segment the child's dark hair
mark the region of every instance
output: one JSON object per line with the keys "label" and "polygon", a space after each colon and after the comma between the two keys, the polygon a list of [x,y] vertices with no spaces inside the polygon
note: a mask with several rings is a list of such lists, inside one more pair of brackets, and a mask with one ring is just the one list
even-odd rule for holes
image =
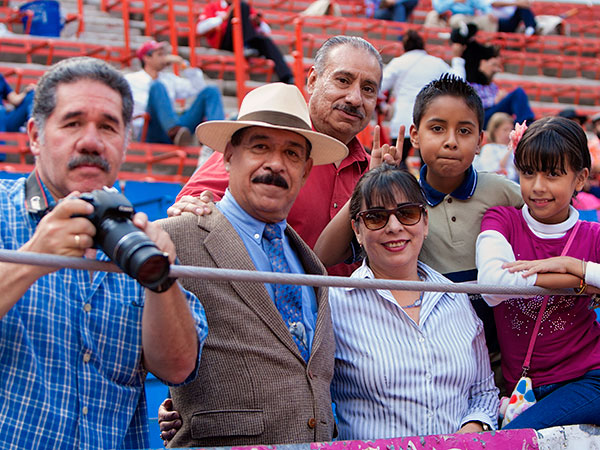
{"label": "child's dark hair", "polygon": [[534,122],[526,131],[519,142],[515,151],[515,165],[520,172],[541,172],[565,174],[569,167],[576,172],[591,168],[591,159],[585,133],[581,126],[574,121],[561,117],[545,117]]}
{"label": "child's dark hair", "polygon": [[415,101],[413,111],[413,123],[418,130],[423,116],[431,102],[437,98],[443,96],[452,96],[463,99],[468,107],[476,114],[478,120],[479,132],[483,130],[484,116],[484,109],[480,97],[472,87],[466,82],[460,78],[450,74],[443,74],[440,78],[429,83],[418,94]]}
{"label": "child's dark hair", "polygon": [[352,194],[349,209],[350,217],[355,220],[357,215],[361,210],[363,199],[367,209],[374,207],[382,207],[397,203],[395,198],[398,193],[402,194],[406,197],[406,201],[425,204],[425,197],[418,182],[412,174],[405,169],[401,169],[394,165],[384,164],[365,173],[358,182],[355,187]]}

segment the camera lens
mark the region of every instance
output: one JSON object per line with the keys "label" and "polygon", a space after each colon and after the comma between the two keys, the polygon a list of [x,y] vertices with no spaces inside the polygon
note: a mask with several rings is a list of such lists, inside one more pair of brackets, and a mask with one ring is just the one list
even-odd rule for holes
{"label": "camera lens", "polygon": [[168,276],[169,270],[169,262],[167,256],[161,252],[154,246],[150,246],[145,243],[140,242],[135,247],[129,243],[127,254],[124,253],[118,256],[127,266],[129,273],[143,285],[151,288],[162,284]]}
{"label": "camera lens", "polygon": [[113,261],[126,273],[136,279],[139,283],[148,288],[155,289],[168,278],[170,264],[167,256],[158,249],[154,243],[129,220],[122,221],[107,219],[102,222],[100,232],[103,237],[102,242],[102,248]]}

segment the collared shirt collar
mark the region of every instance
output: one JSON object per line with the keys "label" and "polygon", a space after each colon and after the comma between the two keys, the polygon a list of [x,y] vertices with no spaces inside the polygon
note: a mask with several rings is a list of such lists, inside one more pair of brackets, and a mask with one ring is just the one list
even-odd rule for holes
{"label": "collared shirt collar", "polygon": [[[227,187],[227,189],[223,197],[216,205],[217,207],[225,216],[230,222],[238,227],[240,231],[248,235],[254,240],[259,235],[261,240],[262,238],[265,226],[265,223],[253,217],[244,210],[235,199]],[[282,235],[284,234],[287,223],[285,219],[277,223],[282,228]]]}
{"label": "collared shirt collar", "polygon": [[[338,170],[350,165],[355,161],[356,161],[360,168],[363,174],[368,168],[370,161],[370,157],[356,136],[355,135],[346,145],[349,151],[348,155],[342,161],[339,166]],[[312,130],[317,131],[313,125]]]}
{"label": "collared shirt collar", "polygon": [[49,209],[55,206],[56,202],[42,181],[36,169],[27,177],[25,188],[25,205],[28,212],[34,214],[44,214]]}
{"label": "collared shirt collar", "polygon": [[344,166],[346,161],[348,161],[348,165],[352,163],[352,161],[356,161],[361,169],[361,173],[368,169],[369,161],[369,156],[360,142],[357,137],[354,137],[347,145],[349,153],[345,160],[340,164],[340,168]]}
{"label": "collared shirt collar", "polygon": [[[465,179],[461,185],[451,193],[449,194],[450,196],[460,200],[467,200],[474,194],[477,183],[477,173],[471,165],[466,172]],[[435,206],[442,202],[446,195],[445,193],[440,192],[427,183],[426,179],[427,169],[427,165],[425,165],[421,168],[419,181],[425,195],[427,201],[430,206]]]}

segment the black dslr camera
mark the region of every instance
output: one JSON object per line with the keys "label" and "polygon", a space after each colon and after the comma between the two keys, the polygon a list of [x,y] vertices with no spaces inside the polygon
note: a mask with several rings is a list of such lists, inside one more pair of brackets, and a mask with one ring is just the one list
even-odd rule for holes
{"label": "black dslr camera", "polygon": [[126,197],[114,189],[110,188],[105,188],[82,194],[79,198],[88,202],[94,206],[94,212],[86,217],[96,228],[96,234],[94,238],[94,247],[103,250],[125,273],[134,278],[142,285],[156,292],[162,292],[172,285],[175,280],[168,277],[170,265],[167,255],[159,250],[153,241],[135,225],[131,220],[135,212],[133,206]]}

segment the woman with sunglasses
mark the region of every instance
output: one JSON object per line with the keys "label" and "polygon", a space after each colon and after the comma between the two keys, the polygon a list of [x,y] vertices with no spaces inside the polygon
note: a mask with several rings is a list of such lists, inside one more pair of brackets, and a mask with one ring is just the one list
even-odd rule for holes
{"label": "woman with sunglasses", "polygon": [[[493,380],[482,325],[465,294],[344,288],[330,288],[330,300],[336,340],[336,360],[332,391],[338,419],[339,440],[355,439],[366,440],[394,437],[480,431],[496,427],[498,396]],[[370,278],[447,283],[451,282],[417,259],[428,230],[428,222],[424,198],[417,181],[409,172],[384,164],[365,174],[356,186],[350,201],[350,214],[354,233],[365,255],[363,263],[351,276],[355,278]]]}

